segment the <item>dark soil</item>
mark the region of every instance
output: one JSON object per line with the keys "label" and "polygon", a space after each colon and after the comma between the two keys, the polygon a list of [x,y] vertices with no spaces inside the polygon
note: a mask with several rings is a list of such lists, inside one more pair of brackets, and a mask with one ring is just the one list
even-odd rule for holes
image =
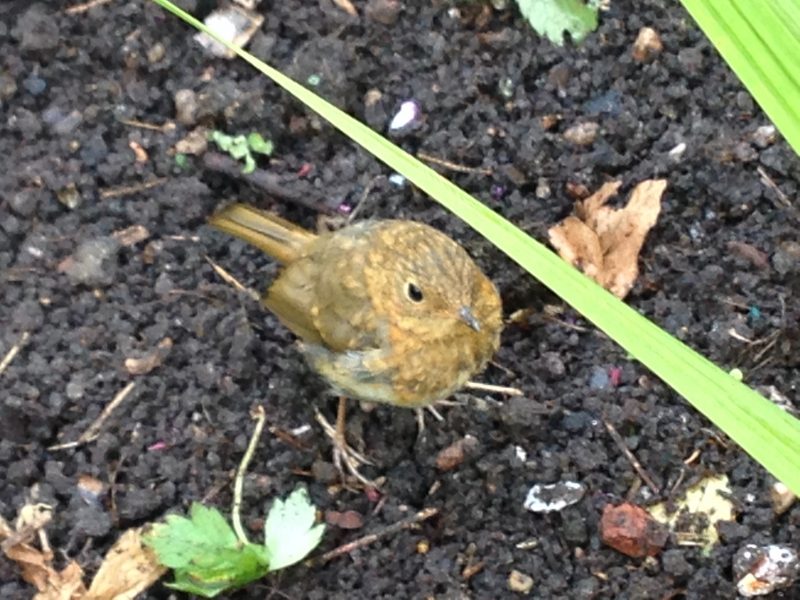
{"label": "dark soil", "polygon": [[[72,556],[91,574],[121,531],[184,510],[196,499],[229,511],[232,477],[251,433],[250,407],[264,404],[273,433],[264,435],[246,482],[244,516],[255,538],[270,500],[304,483],[320,510],[356,510],[365,516],[360,531],[329,527],[320,549],[327,550],[396,522],[426,506],[440,509],[438,517],[320,567],[295,567],[228,596],[234,598],[483,598],[508,597],[512,568],[533,577],[536,598],[734,598],[732,556],[745,542],[800,544],[800,504],[778,518],[769,505],[770,476],[681,399],[568,308],[555,319],[543,317],[543,307],[562,304],[458,220],[412,188],[391,184],[386,169],[241,61],[209,59],[193,40],[191,30],[149,2],[114,2],[72,15],[61,4],[0,3],[0,357],[28,331],[30,338],[0,378],[0,514],[9,519],[31,497],[56,507],[48,532],[59,561]],[[443,171],[461,186],[539,239],[572,209],[575,189],[620,177],[627,187],[652,176],[669,179],[662,214],[642,253],[642,276],[627,301],[727,370],[738,366],[756,389],[784,395],[798,409],[800,285],[797,198],[800,162],[784,142],[755,135],[769,121],[681,7],[674,2],[615,0],[585,44],[560,48],[538,38],[513,10],[480,13],[480,6],[460,5],[460,18],[443,2],[405,2],[393,26],[364,17],[353,19],[328,2],[265,2],[265,23],[249,45],[254,53],[303,82],[316,74],[318,92],[382,132],[404,99],[419,100],[425,121],[399,140],[404,148],[495,173]],[[524,398],[462,394],[463,406],[443,408],[444,423],[429,419],[426,435],[418,442],[414,412],[386,407],[351,411],[350,434],[380,466],[365,472],[387,478],[381,503],[363,493],[330,490],[330,445],[312,417],[316,405],[332,417],[335,403],[305,365],[289,334],[259,305],[220,279],[205,258],[210,257],[249,287],[263,288],[276,270],[267,258],[203,225],[216,206],[232,199],[248,200],[314,228],[317,214],[357,203],[367,190],[360,217],[412,217],[440,228],[462,242],[498,285],[508,314],[532,307],[535,316],[507,327],[497,361],[479,380],[522,389]],[[673,497],[706,473],[728,474],[739,515],[709,556],[673,541],[659,558],[629,559],[601,543],[598,528],[602,506],[628,497],[641,505],[655,500],[602,424],[612,423],[666,497]],[[170,149],[199,123],[231,133],[259,132],[276,142],[274,158],[259,163],[295,203],[208,167],[196,156],[180,167]],[[589,489],[582,501],[557,513],[533,514],[522,507],[532,483],[580,481]],[[47,451],[53,445],[77,439],[121,389],[132,380],[136,388],[109,418],[97,439],[74,449]],[[644,24],[661,33],[664,52],[644,65],[631,59],[632,42]],[[469,433],[478,446],[451,472],[436,469],[436,454]],[[0,557],[0,599],[32,597],[16,566]],[[149,355],[166,336],[174,343],[159,367],[139,376],[128,374],[124,360]],[[77,493],[78,476],[93,475],[111,490],[93,505]],[[595,141],[579,147],[564,137],[570,127],[587,121],[600,125]],[[147,239],[126,247],[112,235],[135,224],[147,228]],[[175,97],[182,88],[195,91],[195,113],[176,117]],[[214,2],[184,0],[183,5],[204,16]],[[308,424],[294,446],[280,434]],[[173,593],[159,584],[144,596],[164,599]],[[731,327],[744,338],[776,342],[751,346],[729,334]],[[800,597],[798,584],[774,597]],[[365,98],[372,89],[383,95],[368,108]],[[137,163],[133,141],[147,154]],[[463,569],[482,563],[468,579]]]}

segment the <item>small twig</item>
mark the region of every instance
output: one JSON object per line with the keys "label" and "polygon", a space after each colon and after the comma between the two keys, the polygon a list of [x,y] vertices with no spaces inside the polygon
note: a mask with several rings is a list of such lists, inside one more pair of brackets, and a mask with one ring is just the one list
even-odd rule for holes
{"label": "small twig", "polygon": [[342,556],[369,545],[384,537],[415,526],[424,521],[431,518],[439,513],[439,508],[427,508],[420,511],[414,515],[384,528],[375,533],[369,534],[351,542],[342,545],[324,554],[317,558],[313,558],[306,562],[307,565],[320,564],[328,562],[333,559]]}
{"label": "small twig", "polygon": [[688,466],[695,462],[699,458],[701,454],[701,449],[696,448],[687,458],[683,460],[683,463]]}
{"label": "small twig", "polygon": [[770,177],[762,166],[758,166],[757,171],[761,178],[761,182],[767,187],[773,190],[782,204],[787,207],[791,207],[793,205],[786,195],[778,186],[772,178]]}
{"label": "small twig", "polygon": [[347,223],[353,222],[356,216],[360,211],[364,205],[369,195],[377,183],[377,177],[373,177],[365,186],[363,192],[350,213],[347,218]]}
{"label": "small twig", "polygon": [[0,362],[0,374],[2,374],[16,356],[22,347],[26,344],[30,337],[29,331],[23,332],[19,341],[12,346]]}
{"label": "small twig", "polygon": [[119,122],[131,127],[155,131],[165,133],[176,129],[176,125],[172,122],[167,122],[161,125],[158,125],[133,119],[120,119]]}
{"label": "small twig", "polygon": [[416,155],[419,159],[448,169],[456,172],[467,173],[475,173],[486,176],[490,176],[493,174],[493,170],[489,168],[480,168],[463,165],[439,158],[420,151]]}
{"label": "small twig", "polygon": [[501,370],[510,377],[516,377],[516,373],[514,371],[498,362],[494,360],[489,360],[489,364]]}
{"label": "small twig", "polygon": [[257,168],[252,173],[246,174],[242,173],[242,164],[228,156],[217,152],[206,152],[202,158],[204,167],[208,169],[248,183],[270,195],[324,214],[335,214],[335,207],[327,203],[319,191],[314,188],[308,183],[297,178],[286,177],[282,178],[266,170]]}
{"label": "small twig", "polygon": [[621,436],[610,422],[603,418],[603,422],[605,426],[612,438],[626,457],[641,478],[656,495],[660,495],[660,488],[654,482],[644,469],[641,464],[632,452],[628,448]]}
{"label": "small twig", "polygon": [[118,474],[127,457],[124,450],[123,450],[118,460],[113,468],[109,468],[109,486],[110,512],[114,523],[118,523],[118,513],[116,499],[117,484],[116,483]]}
{"label": "small twig", "polygon": [[589,328],[585,327],[575,324],[567,322],[550,315],[546,314],[544,316],[545,319],[555,323],[566,328],[579,332],[588,332]]}
{"label": "small twig", "polygon": [[135,387],[135,382],[130,382],[121,390],[117,393],[110,403],[106,406],[98,417],[79,437],[76,441],[69,442],[52,446],[47,449],[51,451],[73,448],[93,441],[97,438],[105,422],[111,414],[125,399]]}
{"label": "small twig", "polygon": [[250,416],[257,422],[247,448],[238,468],[234,483],[234,494],[232,510],[232,519],[233,527],[239,540],[243,544],[249,544],[249,541],[243,528],[241,522],[240,511],[244,480],[245,473],[254,453],[263,430],[266,420],[266,414],[262,406],[258,404]]}
{"label": "small twig", "polygon": [[762,343],[766,342],[766,345],[752,358],[752,363],[758,363],[761,359],[778,341],[781,335],[782,331],[781,330],[777,330],[765,338],[759,340],[755,343]]}
{"label": "small twig", "polygon": [[161,177],[142,183],[129,186],[123,186],[104,190],[100,194],[101,199],[106,199],[129,195],[144,191],[163,184],[167,181],[167,178]]}
{"label": "small twig", "polygon": [[737,340],[745,343],[749,345],[753,345],[754,341],[740,334],[732,327],[728,331],[728,335],[733,338]]}
{"label": "small twig", "polygon": [[465,385],[466,388],[494,393],[498,393],[510,396],[523,396],[524,394],[520,389],[511,387],[488,384],[476,382],[468,381]]}
{"label": "small twig", "polygon": [[82,13],[87,11],[94,7],[103,5],[108,3],[112,0],[88,0],[90,1],[75,5],[74,5],[65,9],[65,13],[70,15]]}
{"label": "small twig", "polygon": [[258,301],[260,298],[259,294],[254,290],[241,283],[233,276],[209,257],[205,254],[205,258],[215,271],[225,282],[235,288],[235,289],[248,295],[255,300]]}

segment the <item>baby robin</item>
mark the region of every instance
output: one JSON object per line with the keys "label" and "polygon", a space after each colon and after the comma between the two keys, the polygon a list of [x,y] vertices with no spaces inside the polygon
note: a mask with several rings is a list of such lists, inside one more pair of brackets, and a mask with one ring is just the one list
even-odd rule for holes
{"label": "baby robin", "polygon": [[336,431],[326,428],[334,443],[334,463],[342,473],[342,462],[353,475],[366,482],[356,468],[366,460],[345,443],[345,397],[409,408],[423,408],[450,396],[482,369],[498,348],[502,326],[501,303],[497,290],[460,245],[434,228],[421,223],[402,220],[367,220],[319,236],[275,215],[241,204],[232,204],[210,218],[211,225],[257,247],[286,266],[261,299],[264,305],[301,340],[300,346],[312,368],[322,375],[340,397]]}

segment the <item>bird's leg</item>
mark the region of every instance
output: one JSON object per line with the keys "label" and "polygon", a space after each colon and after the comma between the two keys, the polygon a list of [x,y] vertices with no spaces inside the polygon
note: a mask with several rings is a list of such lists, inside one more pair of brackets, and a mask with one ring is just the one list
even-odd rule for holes
{"label": "bird's leg", "polygon": [[333,462],[344,482],[346,470],[367,487],[378,487],[375,483],[361,474],[359,470],[360,465],[373,464],[370,460],[347,444],[345,433],[346,429],[346,398],[342,396],[339,400],[335,429],[317,409],[316,417],[326,434],[331,440],[333,444]]}
{"label": "bird's leg", "polygon": [[418,428],[417,441],[422,438],[426,428],[425,421],[425,412],[426,408],[434,417],[437,421],[442,422],[444,419],[440,413],[435,409],[433,405],[430,405],[423,408],[419,408],[415,409]]}

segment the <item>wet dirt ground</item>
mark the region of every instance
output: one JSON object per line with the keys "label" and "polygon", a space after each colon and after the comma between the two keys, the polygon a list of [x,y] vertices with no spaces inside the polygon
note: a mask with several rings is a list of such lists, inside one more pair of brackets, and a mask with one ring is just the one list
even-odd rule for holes
{"label": "wet dirt ground", "polygon": [[[91,574],[120,532],[184,509],[196,499],[229,511],[232,478],[251,432],[250,407],[264,405],[271,430],[262,439],[245,484],[244,521],[256,538],[270,500],[303,483],[321,511],[356,511],[364,517],[360,530],[329,526],[320,550],[328,550],[433,506],[438,516],[319,567],[297,566],[223,598],[510,598],[509,574],[513,569],[533,578],[532,598],[734,598],[733,555],[744,543],[800,543],[800,505],[777,517],[769,501],[772,478],[669,389],[466,226],[413,188],[388,181],[390,172],[241,61],[208,58],[182,23],[147,1],[115,2],[69,13],[61,3],[10,2],[0,4],[0,356],[28,337],[0,378],[0,514],[10,520],[29,498],[54,505],[55,517],[47,532],[58,559],[75,558]],[[637,181],[658,176],[669,180],[661,215],[641,254],[642,273],[627,302],[725,369],[740,368],[751,386],[798,409],[800,255],[797,202],[800,162],[785,142],[764,128],[770,123],[682,8],[674,2],[613,2],[582,45],[555,46],[533,33],[515,11],[431,2],[404,2],[394,21],[378,1],[356,2],[357,19],[327,2],[270,2],[249,50],[382,132],[404,100],[415,99],[423,110],[420,126],[396,139],[404,147],[469,169],[438,166],[445,175],[538,239],[572,209],[577,190],[621,178],[626,194]],[[330,445],[312,416],[316,405],[332,418],[336,406],[277,320],[214,273],[208,257],[249,287],[262,289],[277,270],[267,258],[204,225],[217,206],[234,199],[248,201],[314,228],[318,217],[359,205],[359,217],[410,217],[434,225],[460,241],[499,286],[506,315],[532,308],[530,315],[507,326],[496,361],[478,381],[519,388],[521,398],[467,391],[417,438],[414,412],[387,407],[351,410],[349,435],[379,464],[366,474],[386,477],[381,498],[330,487]],[[708,556],[673,539],[656,559],[630,559],[601,543],[598,524],[604,506],[627,498],[643,505],[656,500],[602,423],[611,423],[667,499],[707,474],[728,474],[738,516],[721,528],[721,541]],[[195,155],[177,161],[173,147],[199,125],[235,134],[257,131],[276,145],[273,157],[258,162],[272,193]],[[522,507],[531,484],[578,480],[588,490],[581,501],[558,512],[535,515]],[[135,385],[92,442],[61,451],[47,448],[77,439],[130,381]],[[0,598],[13,600],[33,595],[14,564],[0,557]],[[657,30],[664,51],[643,63],[632,58],[632,45],[643,25]],[[468,434],[476,441],[458,466],[446,472],[436,467],[437,454]],[[81,475],[101,481],[105,491],[95,503],[78,493]],[[157,353],[161,364],[137,376],[125,362]],[[598,125],[591,139],[577,139],[569,129],[587,123]],[[204,16],[213,2],[183,1],[188,10]],[[164,599],[175,593],[157,584],[143,596]],[[799,584],[773,597],[800,597]],[[139,225],[137,242],[119,233]],[[283,433],[302,429],[291,444]]]}

